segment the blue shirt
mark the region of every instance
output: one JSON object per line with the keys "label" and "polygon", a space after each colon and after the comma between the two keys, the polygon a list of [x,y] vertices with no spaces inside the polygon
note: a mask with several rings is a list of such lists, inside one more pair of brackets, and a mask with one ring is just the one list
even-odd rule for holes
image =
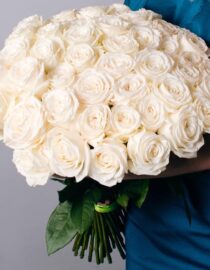
{"label": "blue shirt", "polygon": [[[187,200],[192,217],[192,224],[190,225],[185,213],[183,200],[171,193],[161,179],[151,180],[149,196],[143,206],[139,209],[133,206],[129,209],[128,218],[126,226],[126,250],[127,254],[126,263],[126,270],[210,270],[210,170],[197,173],[174,177],[175,180],[181,180],[184,184]],[[125,3],[135,10],[143,7],[154,11],[163,15],[164,19],[188,29],[200,36],[210,45],[210,1],[206,0],[126,0]]]}

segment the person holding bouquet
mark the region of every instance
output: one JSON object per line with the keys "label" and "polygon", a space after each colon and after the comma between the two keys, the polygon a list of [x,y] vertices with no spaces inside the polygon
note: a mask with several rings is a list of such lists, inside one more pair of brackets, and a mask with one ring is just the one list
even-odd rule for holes
{"label": "person holding bouquet", "polygon": [[[127,270],[166,270],[172,269],[177,270],[193,270],[210,269],[210,242],[209,238],[210,232],[210,136],[206,135],[205,140],[205,144],[198,153],[197,158],[191,159],[180,159],[173,156],[167,170],[160,175],[152,178],[151,182],[149,195],[141,209],[132,206],[129,211],[128,220],[126,226],[126,250],[127,254],[126,267]],[[210,23],[210,1],[206,0],[198,0],[194,1],[186,0],[126,0],[125,4],[133,10],[137,10],[141,8],[149,9],[162,15],[164,20],[188,29],[204,39],[209,46],[210,42],[210,33],[209,29]],[[165,180],[182,181],[185,191],[186,199],[192,219],[191,225],[187,220],[186,216],[184,203],[182,199],[172,194],[169,189],[164,186]],[[135,177],[130,175],[128,178]]]}

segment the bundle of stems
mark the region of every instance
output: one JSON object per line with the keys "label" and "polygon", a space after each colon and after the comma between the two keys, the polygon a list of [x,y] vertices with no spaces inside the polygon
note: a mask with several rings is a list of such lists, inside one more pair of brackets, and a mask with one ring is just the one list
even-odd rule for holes
{"label": "bundle of stems", "polygon": [[104,259],[107,259],[108,263],[112,264],[112,259],[111,254],[113,249],[117,248],[122,258],[125,259],[126,255],[125,250],[125,240],[124,231],[126,219],[126,210],[120,206],[113,211],[103,213],[103,212],[94,211],[94,220],[92,225],[85,232],[81,234],[77,233],[74,238],[73,251],[75,256],[80,256],[80,258],[84,258],[86,251],[88,254],[88,260],[90,263],[95,255],[96,264],[100,264],[104,262]]}

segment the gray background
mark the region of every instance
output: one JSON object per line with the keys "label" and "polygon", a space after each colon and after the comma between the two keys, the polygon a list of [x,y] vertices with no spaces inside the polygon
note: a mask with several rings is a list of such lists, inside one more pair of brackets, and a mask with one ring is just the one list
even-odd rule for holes
{"label": "gray background", "polygon": [[[57,195],[57,191],[63,187],[59,184],[50,182],[46,186],[34,188],[29,187],[22,176],[18,174],[12,162],[12,151],[0,143],[0,239],[0,269],[3,270],[89,270],[97,269],[106,270],[121,270],[125,268],[125,262],[121,260],[117,253],[113,254],[114,263],[111,265],[106,264],[99,266],[83,261],[72,255],[71,246],[68,246],[64,249],[50,257],[47,256],[44,237],[45,233],[45,228],[49,215],[56,206],[58,202]],[[90,5],[108,5],[114,2],[124,2],[121,0],[77,0],[73,2],[66,0],[5,0],[0,10],[0,47],[2,47],[5,39],[18,22],[25,17],[35,14],[43,15],[44,17],[48,17],[63,10]]]}

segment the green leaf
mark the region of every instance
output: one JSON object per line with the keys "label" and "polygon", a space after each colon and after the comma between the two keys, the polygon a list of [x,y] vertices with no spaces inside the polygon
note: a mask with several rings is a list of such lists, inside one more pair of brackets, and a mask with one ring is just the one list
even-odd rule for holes
{"label": "green leaf", "polygon": [[72,205],[70,204],[66,201],[67,202],[61,203],[59,204],[53,212],[50,217],[47,225],[46,232],[46,240],[48,256],[54,253],[68,244],[74,237],[77,231],[76,230],[73,224],[71,219],[71,215]]}
{"label": "green leaf", "polygon": [[117,203],[121,206],[125,208],[127,208],[129,201],[129,196],[128,195],[124,193],[125,194],[120,194],[117,199]]}
{"label": "green leaf", "polygon": [[71,215],[72,221],[78,232],[81,234],[87,230],[93,222],[94,217],[95,205],[100,199],[101,195],[101,192],[99,188],[95,188],[92,190],[87,190],[85,194],[81,197],[78,198],[78,200],[73,202],[72,204],[72,208]]}
{"label": "green leaf", "polygon": [[131,199],[137,207],[141,207],[141,206],[145,200],[149,189],[149,181],[147,180],[128,180],[130,181],[123,182],[122,186],[120,188],[119,194],[117,200],[117,201],[121,206],[126,207],[127,207],[129,200]]}

